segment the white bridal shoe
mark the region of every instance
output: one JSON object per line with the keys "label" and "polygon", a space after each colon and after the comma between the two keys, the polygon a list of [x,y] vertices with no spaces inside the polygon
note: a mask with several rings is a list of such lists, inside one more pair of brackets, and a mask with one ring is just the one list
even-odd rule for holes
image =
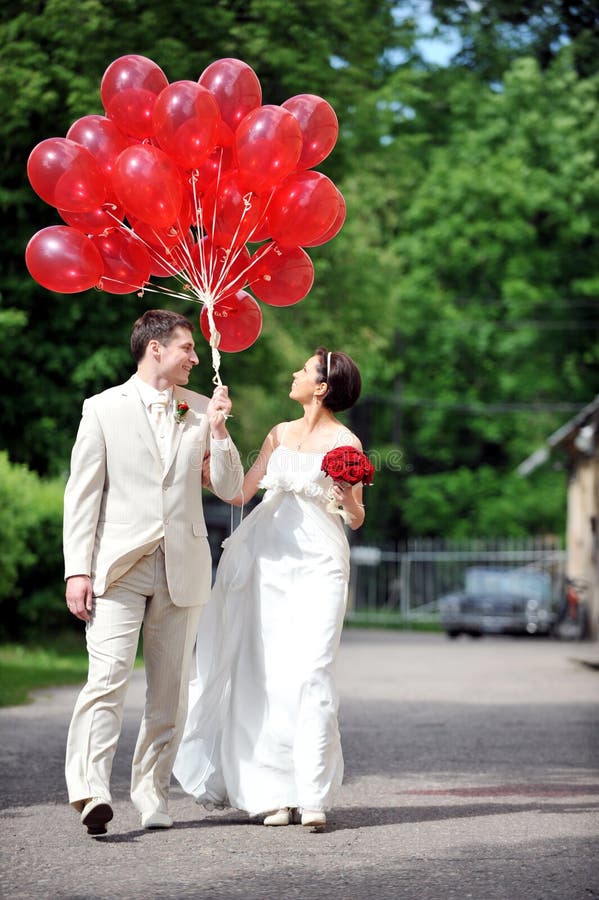
{"label": "white bridal shoe", "polygon": [[142,827],[146,829],[163,829],[170,828],[173,824],[172,818],[166,813],[158,811],[144,814],[141,821]]}
{"label": "white bridal shoe", "polygon": [[324,812],[319,811],[303,810],[301,817],[301,822],[302,826],[322,830],[326,825],[326,816]]}
{"label": "white bridal shoe", "polygon": [[292,814],[290,808],[284,807],[266,816],[263,823],[266,826],[288,826],[292,820]]}

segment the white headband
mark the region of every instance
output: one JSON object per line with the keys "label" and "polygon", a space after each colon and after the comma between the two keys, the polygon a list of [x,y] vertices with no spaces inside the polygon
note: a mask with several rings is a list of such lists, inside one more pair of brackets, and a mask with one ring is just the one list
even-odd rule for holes
{"label": "white headband", "polygon": [[328,380],[330,369],[330,362],[331,360],[332,352],[327,352],[326,376]]}

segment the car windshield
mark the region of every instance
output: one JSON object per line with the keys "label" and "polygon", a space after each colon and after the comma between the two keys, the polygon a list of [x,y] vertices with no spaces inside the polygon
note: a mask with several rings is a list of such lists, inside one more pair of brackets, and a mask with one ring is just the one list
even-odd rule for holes
{"label": "car windshield", "polygon": [[489,594],[501,594],[524,595],[542,602],[550,599],[551,589],[550,577],[545,573],[518,568],[510,569],[471,568],[466,571],[465,588],[468,593]]}

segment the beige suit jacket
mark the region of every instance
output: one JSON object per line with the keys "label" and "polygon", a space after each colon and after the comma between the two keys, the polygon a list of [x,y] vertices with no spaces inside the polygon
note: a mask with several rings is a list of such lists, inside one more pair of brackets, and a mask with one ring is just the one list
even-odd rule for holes
{"label": "beige suit jacket", "polygon": [[94,595],[100,595],[139,559],[156,548],[163,538],[167,579],[172,600],[178,606],[201,605],[208,601],[211,585],[211,558],[202,506],[202,463],[206,449],[210,451],[210,469],[213,491],[224,500],[229,500],[241,491],[244,472],[237,451],[231,441],[227,450],[211,442],[207,412],[208,398],[181,387],[174,387],[175,399],[188,401],[189,410],[181,422],[177,423],[167,464],[163,467],[148,416],[134,383],[131,378],[126,384],[111,388],[85,401],[80,426],[72,454],[70,476],[65,490],[64,531],[65,577],[81,574],[91,575]]}

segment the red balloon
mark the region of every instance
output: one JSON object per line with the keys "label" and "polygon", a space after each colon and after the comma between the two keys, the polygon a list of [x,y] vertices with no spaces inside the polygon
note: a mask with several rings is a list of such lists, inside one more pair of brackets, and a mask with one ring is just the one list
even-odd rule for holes
{"label": "red balloon", "polygon": [[229,148],[233,146],[234,140],[234,131],[225,123],[221,117],[218,125],[216,142],[216,146],[224,148]]}
{"label": "red balloon", "polygon": [[346,217],[346,205],[345,200],[338,188],[337,190],[339,205],[337,214],[331,226],[317,239],[303,245],[309,247],[319,246],[330,240],[338,234],[344,224]]}
{"label": "red balloon", "polygon": [[[148,243],[147,247],[151,258],[151,275],[162,277],[170,277],[179,274],[185,270],[189,273],[192,268],[190,260],[190,255],[196,244],[190,231],[186,236],[171,246],[160,246]],[[189,274],[188,279],[192,280]]]}
{"label": "red balloon", "polygon": [[217,180],[233,169],[234,161],[234,157],[233,150],[229,147],[217,147],[192,174],[195,185],[196,196],[204,192]]}
{"label": "red balloon", "polygon": [[163,151],[152,146],[139,144],[128,148],[121,153],[116,162],[113,177],[113,185],[119,201],[132,216],[158,227],[168,227],[177,221],[183,200],[183,183],[177,167]]}
{"label": "red balloon", "polygon": [[168,153],[175,163],[185,169],[191,169],[199,166],[214,148],[216,142],[219,123],[221,119],[218,104],[208,89],[194,82],[188,81],[178,81],[165,88],[158,97],[153,112],[153,118],[155,134],[161,148]]}
{"label": "red balloon", "polygon": [[176,224],[166,228],[158,228],[149,223],[133,217],[129,216],[128,219],[131,226],[137,237],[147,244],[155,247],[158,249],[171,249],[182,241],[186,239],[187,234],[187,230]]}
{"label": "red balloon", "polygon": [[257,193],[268,191],[296,168],[302,149],[303,140],[300,126],[292,114],[278,106],[266,105],[253,110],[242,120],[235,134],[235,152],[242,182],[247,188]]}
{"label": "red balloon", "polygon": [[109,179],[112,173],[115,161],[119,154],[130,145],[130,141],[117,127],[110,119],[99,115],[89,115],[81,118],[72,124],[65,137],[85,147],[95,158],[105,176]]}
{"label": "red balloon", "polygon": [[[182,181],[182,187],[183,193],[182,198],[182,202],[176,224],[181,230],[186,232],[189,227],[197,224],[197,220],[194,196],[192,189],[192,181],[193,175],[187,171],[178,170]],[[197,197],[197,189],[196,191],[196,199]]]}
{"label": "red balloon", "polygon": [[229,247],[233,246],[238,247],[246,242],[254,229],[258,225],[263,213],[264,201],[255,194],[243,189],[237,171],[231,171],[222,176],[218,183],[214,182],[207,191],[202,201],[202,218],[204,228],[214,244],[218,246]]}
{"label": "red balloon", "polygon": [[104,263],[104,274],[101,281],[101,289],[109,293],[118,294],[128,293],[139,289],[150,278],[151,260],[148,250],[140,241],[124,229],[116,228],[104,235],[97,235],[90,238],[97,249]]}
{"label": "red balloon", "polygon": [[[222,299],[215,303],[213,311],[216,329],[220,335],[218,350],[226,352],[238,352],[246,349],[256,341],[261,331],[262,325],[262,315],[258,302],[249,294],[242,290],[234,294]],[[200,316],[200,327],[205,338],[210,342],[210,332],[208,310],[204,306]]]}
{"label": "red balloon", "polygon": [[326,158],[334,147],[337,140],[339,127],[337,117],[333,108],[327,101],[320,97],[310,94],[299,94],[282,103],[282,107],[290,112],[299,123],[303,138],[303,146],[297,168],[311,168]]}
{"label": "red balloon", "polygon": [[98,251],[90,239],[79,231],[68,226],[50,226],[36,233],[28,243],[25,255],[27,267],[34,280],[49,290],[61,293],[75,293],[86,290],[98,284],[103,272],[103,263]]}
{"label": "red balloon", "polygon": [[204,71],[198,80],[200,84],[208,89],[215,97],[219,106],[222,118],[225,124],[234,131],[243,118],[252,110],[261,105],[262,93],[259,80],[253,69],[243,61],[233,58],[223,58],[212,63]]}
{"label": "red balloon", "polygon": [[110,228],[113,228],[121,222],[124,216],[124,210],[116,201],[110,202],[108,201],[96,209],[88,212],[71,212],[59,209],[58,212],[62,219],[69,225],[86,234],[100,234]]}
{"label": "red balloon", "polygon": [[100,167],[92,155],[85,147],[65,138],[49,138],[36,145],[31,152],[27,164],[27,173],[32,187],[41,198],[49,204],[68,211],[84,212],[93,210],[102,205],[106,197],[106,186]]}
{"label": "red balloon", "polygon": [[331,180],[321,173],[310,170],[291,174],[275,191],[268,208],[268,216],[272,237],[282,246],[307,246],[311,241],[318,240],[333,223],[338,212],[339,204],[336,187]]}
{"label": "red balloon", "polygon": [[262,216],[262,217],[255,229],[251,233],[248,238],[248,242],[253,243],[260,243],[271,238],[270,227],[267,215],[267,207],[266,209],[266,214]]}
{"label": "red balloon", "polygon": [[218,300],[241,290],[247,284],[250,259],[250,254],[244,246],[232,251],[225,248],[213,245],[209,237],[205,236],[202,240],[195,245],[191,253],[193,269],[190,273],[190,279],[199,289],[211,294],[213,300]]}
{"label": "red balloon", "polygon": [[151,261],[150,275],[156,277],[172,277],[180,275],[185,267],[185,264],[179,255],[172,251],[163,252],[154,247],[148,247]]}
{"label": "red balloon", "polygon": [[251,259],[252,264],[249,277],[249,284],[254,294],[265,303],[280,307],[293,305],[303,299],[311,289],[314,279],[314,266],[308,254],[300,247],[280,247],[275,243],[268,243],[259,248]]}
{"label": "red balloon", "polygon": [[137,55],[125,55],[110,63],[103,76],[100,89],[102,102],[107,115],[125,133],[141,139],[153,136],[152,112],[157,97],[168,84],[166,76],[159,66],[148,58]]}

